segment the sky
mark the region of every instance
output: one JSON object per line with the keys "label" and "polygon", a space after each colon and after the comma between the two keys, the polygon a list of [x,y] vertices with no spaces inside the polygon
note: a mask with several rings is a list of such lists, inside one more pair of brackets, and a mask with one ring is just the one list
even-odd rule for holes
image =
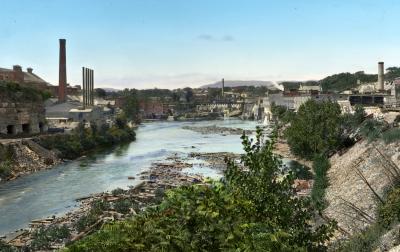
{"label": "sky", "polygon": [[0,30],[0,67],[10,68],[17,63],[24,68],[32,67],[35,73],[52,84],[58,84],[59,38],[67,39],[67,81],[73,85],[81,85],[81,66],[94,69],[95,87],[122,88],[177,88],[189,86],[194,87],[215,82],[223,78],[230,80],[317,80],[333,73],[363,71],[376,74],[378,61],[384,61],[386,67],[400,65],[400,35],[398,28],[400,13],[400,1],[394,0],[218,0],[22,0],[16,1],[0,0],[1,13]]}

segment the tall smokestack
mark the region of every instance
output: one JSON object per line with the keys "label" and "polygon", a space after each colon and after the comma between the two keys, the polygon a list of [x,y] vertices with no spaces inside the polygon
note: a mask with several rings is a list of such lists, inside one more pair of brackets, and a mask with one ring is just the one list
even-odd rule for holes
{"label": "tall smokestack", "polygon": [[66,73],[66,40],[64,39],[59,39],[59,45],[60,49],[59,56],[59,81],[58,94],[58,98],[59,102],[65,102],[66,100],[66,86],[67,82]]}
{"label": "tall smokestack", "polygon": [[384,91],[384,62],[378,62],[378,83],[379,89],[380,91]]}
{"label": "tall smokestack", "polygon": [[224,97],[224,77],[222,80],[222,97]]}

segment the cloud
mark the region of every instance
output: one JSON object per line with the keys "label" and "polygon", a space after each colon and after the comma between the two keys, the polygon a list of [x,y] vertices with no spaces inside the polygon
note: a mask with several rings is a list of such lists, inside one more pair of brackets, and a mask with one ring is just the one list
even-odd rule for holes
{"label": "cloud", "polygon": [[219,80],[219,76],[211,74],[195,73],[186,73],[182,74],[178,74],[156,75],[158,74],[151,75],[129,76],[122,77],[118,78],[108,77],[102,78],[98,78],[96,83],[102,87],[114,87],[122,89],[125,88],[134,88],[138,89],[153,88],[155,87],[160,88],[166,88],[170,89],[188,87],[186,86],[194,87],[215,82],[215,81]]}
{"label": "cloud", "polygon": [[225,35],[222,39],[222,41],[231,42],[229,41],[234,41],[234,40],[233,36],[229,35]]}
{"label": "cloud", "polygon": [[202,34],[201,36],[200,34],[197,38],[200,40],[204,40],[209,41],[215,40],[215,39],[212,35],[206,34]]}
{"label": "cloud", "polygon": [[223,42],[231,42],[235,40],[233,36],[229,35],[225,35],[221,37],[217,37],[209,34],[202,34],[198,36],[197,35],[197,39],[206,41]]}

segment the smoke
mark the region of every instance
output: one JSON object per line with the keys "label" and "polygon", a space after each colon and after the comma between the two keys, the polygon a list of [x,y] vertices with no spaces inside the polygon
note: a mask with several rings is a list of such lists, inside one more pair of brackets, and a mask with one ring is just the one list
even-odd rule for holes
{"label": "smoke", "polygon": [[284,86],[276,81],[271,81],[274,86],[278,89],[282,91],[284,90]]}

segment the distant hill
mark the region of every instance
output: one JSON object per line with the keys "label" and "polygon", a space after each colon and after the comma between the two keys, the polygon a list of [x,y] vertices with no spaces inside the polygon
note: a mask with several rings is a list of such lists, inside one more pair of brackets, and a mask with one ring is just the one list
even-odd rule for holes
{"label": "distant hill", "polygon": [[[260,86],[264,86],[271,90],[276,90],[280,89],[279,84],[275,82],[271,81],[263,81],[253,80],[249,81],[235,80],[226,80],[224,81],[225,87],[230,87],[249,86],[253,86],[257,87]],[[211,84],[200,86],[200,88],[220,88],[223,82],[219,81],[218,82]]]}
{"label": "distant hill", "polygon": [[104,90],[108,93],[111,93],[120,91],[120,89],[110,88],[101,88]]}

